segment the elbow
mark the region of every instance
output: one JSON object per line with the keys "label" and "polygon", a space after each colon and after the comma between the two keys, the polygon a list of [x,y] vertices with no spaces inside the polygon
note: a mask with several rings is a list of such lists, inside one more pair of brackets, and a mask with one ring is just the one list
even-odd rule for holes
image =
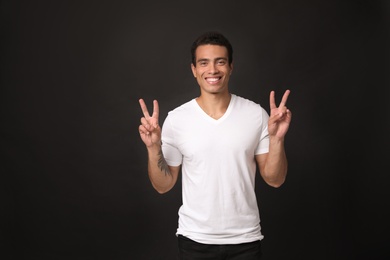
{"label": "elbow", "polygon": [[285,177],[280,178],[275,179],[273,178],[265,179],[265,182],[270,186],[274,188],[278,188],[282,186],[283,185],[285,181]]}
{"label": "elbow", "polygon": [[282,186],[284,183],[286,179],[287,175],[287,168],[286,168],[281,171],[276,171],[278,172],[264,170],[261,175],[266,183],[270,186],[274,188],[278,188]]}
{"label": "elbow", "polygon": [[159,186],[152,183],[154,189],[160,194],[164,194],[170,191],[172,187]]}
{"label": "elbow", "polygon": [[278,188],[282,186],[284,182],[285,181],[281,182],[267,182],[268,185],[274,188]]}
{"label": "elbow", "polygon": [[155,189],[159,194],[163,194],[167,193],[170,189],[163,189],[159,188],[161,189],[156,188]]}
{"label": "elbow", "polygon": [[159,178],[154,178],[150,177],[150,180],[153,187],[159,194],[164,194],[168,192],[172,189],[174,185],[176,180],[171,176],[162,176],[164,177],[163,179]]}

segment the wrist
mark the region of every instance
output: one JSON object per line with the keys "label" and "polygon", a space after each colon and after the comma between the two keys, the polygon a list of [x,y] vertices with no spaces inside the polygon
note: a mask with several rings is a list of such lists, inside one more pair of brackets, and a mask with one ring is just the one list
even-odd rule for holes
{"label": "wrist", "polygon": [[284,145],[284,138],[282,138],[275,136],[270,136],[269,141],[270,141],[270,145]]}
{"label": "wrist", "polygon": [[150,152],[159,152],[161,149],[161,145],[162,145],[161,141],[156,143],[149,145],[151,146],[147,146],[147,150]]}

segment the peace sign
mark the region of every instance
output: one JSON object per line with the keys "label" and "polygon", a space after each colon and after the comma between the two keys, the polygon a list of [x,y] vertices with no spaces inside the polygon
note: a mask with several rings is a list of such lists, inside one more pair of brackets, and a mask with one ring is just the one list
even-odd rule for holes
{"label": "peace sign", "polygon": [[276,106],[275,99],[275,92],[271,90],[270,97],[270,117],[268,123],[268,131],[270,136],[274,136],[282,139],[287,132],[291,121],[292,115],[291,110],[287,109],[286,104],[288,97],[290,93],[290,90],[286,90],[278,107]]}
{"label": "peace sign", "polygon": [[157,100],[153,100],[153,113],[151,117],[149,113],[146,105],[143,99],[140,99],[139,101],[144,117],[141,118],[141,125],[139,126],[139,130],[140,136],[142,140],[148,148],[149,147],[161,143],[161,127],[160,127],[158,122],[159,118],[159,108]]}

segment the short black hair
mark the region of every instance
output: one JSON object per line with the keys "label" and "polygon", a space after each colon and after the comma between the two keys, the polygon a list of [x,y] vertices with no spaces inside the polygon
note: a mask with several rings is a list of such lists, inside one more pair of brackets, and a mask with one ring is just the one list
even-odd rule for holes
{"label": "short black hair", "polygon": [[226,47],[228,52],[228,59],[229,65],[232,63],[233,59],[233,49],[231,44],[227,38],[222,34],[216,31],[210,31],[204,33],[197,38],[193,43],[191,47],[191,53],[192,63],[195,67],[196,65],[196,57],[195,53],[197,48],[202,45],[217,45]]}

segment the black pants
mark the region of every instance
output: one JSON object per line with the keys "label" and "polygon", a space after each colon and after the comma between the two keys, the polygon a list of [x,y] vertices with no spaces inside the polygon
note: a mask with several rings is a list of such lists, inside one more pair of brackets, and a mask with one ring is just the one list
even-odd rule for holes
{"label": "black pants", "polygon": [[178,258],[180,260],[257,260],[261,259],[261,242],[257,241],[248,243],[237,244],[231,245],[212,245],[199,243],[192,240],[181,235],[178,235],[178,251],[179,249]]}

